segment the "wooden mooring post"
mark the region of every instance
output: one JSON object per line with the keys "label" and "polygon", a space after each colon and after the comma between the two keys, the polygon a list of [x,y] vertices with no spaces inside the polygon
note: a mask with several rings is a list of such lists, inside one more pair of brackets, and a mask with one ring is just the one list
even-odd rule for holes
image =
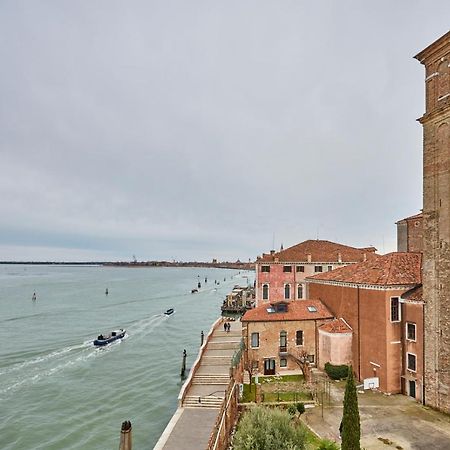
{"label": "wooden mooring post", "polygon": [[186,360],[187,354],[185,348],[183,351],[182,365],[181,372],[181,377],[185,377],[186,365]]}
{"label": "wooden mooring post", "polygon": [[122,423],[121,430],[120,445],[119,450],[132,450],[132,429],[131,422],[129,421],[125,421],[123,422]]}
{"label": "wooden mooring post", "polygon": [[201,347],[203,345],[204,341],[204,333],[202,329],[201,334]]}

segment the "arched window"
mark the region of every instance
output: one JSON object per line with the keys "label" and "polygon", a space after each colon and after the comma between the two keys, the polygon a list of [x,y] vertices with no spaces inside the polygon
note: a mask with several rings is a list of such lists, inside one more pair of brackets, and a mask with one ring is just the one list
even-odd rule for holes
{"label": "arched window", "polygon": [[290,284],[285,284],[284,289],[284,298],[286,299],[290,299]]}
{"label": "arched window", "polygon": [[269,298],[269,285],[267,284],[263,284],[262,289],[262,296],[263,300],[268,300]]}
{"label": "arched window", "polygon": [[297,299],[303,299],[303,286],[302,284],[298,284],[297,287]]}

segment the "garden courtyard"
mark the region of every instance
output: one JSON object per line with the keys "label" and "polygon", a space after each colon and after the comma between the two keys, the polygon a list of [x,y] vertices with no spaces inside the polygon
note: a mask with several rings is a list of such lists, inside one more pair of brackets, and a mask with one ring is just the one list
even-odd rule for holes
{"label": "garden courtyard", "polygon": [[[385,395],[378,392],[366,391],[358,393],[358,399],[361,423],[361,447],[367,450],[382,449],[388,450],[437,449],[450,449],[450,417],[419,404],[411,398],[403,395]],[[345,381],[330,381],[319,373],[317,382],[312,389],[316,398],[323,399],[323,405],[308,407],[312,400],[311,387],[305,386],[302,375],[291,374],[287,376],[266,378],[259,376],[258,380],[261,385],[261,400],[267,405],[279,403],[286,407],[289,402],[303,402],[307,409],[301,417],[302,421],[308,425],[311,430],[322,438],[330,439],[340,444],[339,427],[342,416],[342,409],[345,386]],[[244,385],[244,393],[243,402],[253,400],[255,395],[254,384],[251,391],[249,385]]]}

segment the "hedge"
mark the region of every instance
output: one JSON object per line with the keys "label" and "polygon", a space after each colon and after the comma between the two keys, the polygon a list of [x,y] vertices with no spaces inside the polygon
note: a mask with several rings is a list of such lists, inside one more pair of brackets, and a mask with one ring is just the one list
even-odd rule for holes
{"label": "hedge", "polygon": [[346,365],[333,365],[329,363],[325,363],[325,371],[328,375],[328,376],[334,380],[338,380],[342,379],[347,378],[348,374],[348,366]]}

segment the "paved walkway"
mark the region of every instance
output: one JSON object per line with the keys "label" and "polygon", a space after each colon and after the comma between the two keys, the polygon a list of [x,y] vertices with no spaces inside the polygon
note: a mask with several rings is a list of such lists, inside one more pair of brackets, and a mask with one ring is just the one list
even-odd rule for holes
{"label": "paved walkway", "polygon": [[186,394],[184,402],[177,410],[153,450],[196,450],[206,448],[212,431],[224,400],[226,391],[230,378],[231,357],[238,348],[241,340],[242,331],[240,322],[231,322],[231,332],[225,332],[221,324],[214,330],[206,344],[205,351],[196,372],[193,377],[191,385]]}
{"label": "paved walkway", "polygon": [[[413,450],[450,449],[450,417],[430,409],[418,403],[413,399],[403,395],[386,395],[376,392],[366,391],[358,395],[361,425],[361,447],[367,450],[383,449],[388,450]],[[340,442],[338,430],[342,416],[342,407],[345,382],[332,382],[330,403],[325,399],[322,419],[322,408],[319,406],[308,410],[303,417],[306,423],[320,436]]]}

